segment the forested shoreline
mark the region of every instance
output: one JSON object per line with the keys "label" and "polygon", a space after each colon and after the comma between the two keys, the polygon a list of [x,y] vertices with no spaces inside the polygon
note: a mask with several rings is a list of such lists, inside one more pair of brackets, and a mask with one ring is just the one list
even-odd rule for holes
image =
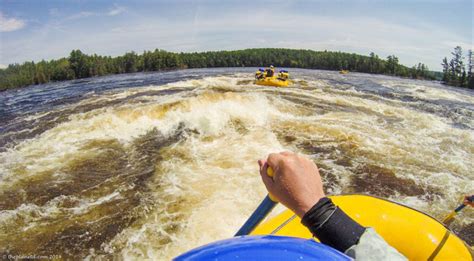
{"label": "forested shoreline", "polygon": [[373,53],[368,56],[352,53],[274,48],[261,48],[230,51],[217,51],[186,53],[175,53],[157,49],[153,51],[144,51],[141,55],[131,51],[124,55],[116,57],[84,54],[79,50],[73,50],[68,57],[50,61],[28,62],[21,64],[11,64],[5,69],[0,69],[0,90],[15,88],[36,84],[116,74],[192,68],[237,67],[260,67],[272,64],[278,67],[335,70],[347,70],[356,72],[391,75],[412,78],[433,80],[437,79],[441,80],[442,73],[429,71],[427,66],[421,63],[410,67],[399,64],[399,60],[395,55],[391,55],[384,59]]}
{"label": "forested shoreline", "polygon": [[[462,87],[466,87],[474,90],[474,78],[472,74],[472,70],[474,66],[473,61],[473,57],[474,55],[472,50],[468,50],[467,57],[464,56],[462,49],[460,46],[454,48],[453,52],[451,52],[452,58],[448,61],[447,57],[444,58],[441,64],[443,68],[443,76],[442,80],[445,84],[453,86]],[[467,64],[463,59],[467,58]]]}

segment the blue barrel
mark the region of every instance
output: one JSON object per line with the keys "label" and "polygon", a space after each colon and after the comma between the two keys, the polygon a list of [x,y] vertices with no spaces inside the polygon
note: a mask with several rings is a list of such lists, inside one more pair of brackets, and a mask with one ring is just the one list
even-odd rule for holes
{"label": "blue barrel", "polygon": [[267,260],[352,260],[350,257],[330,247],[312,240],[289,237],[265,235],[267,236],[241,236],[215,242],[197,248],[189,251],[173,259],[179,261],[190,260],[194,261],[213,260],[225,261],[234,260],[256,261]]}

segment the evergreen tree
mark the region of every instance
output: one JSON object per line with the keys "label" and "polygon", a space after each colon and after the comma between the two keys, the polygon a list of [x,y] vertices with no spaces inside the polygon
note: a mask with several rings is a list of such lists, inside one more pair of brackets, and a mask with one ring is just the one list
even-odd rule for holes
{"label": "evergreen tree", "polygon": [[467,83],[467,87],[471,89],[474,89],[474,75],[472,74],[473,66],[474,66],[473,61],[473,55],[474,55],[472,50],[469,50],[468,53],[468,62]]}
{"label": "evergreen tree", "polygon": [[456,46],[451,54],[452,54],[452,59],[448,62],[446,56],[443,60],[441,65],[443,66],[443,77],[442,79],[444,83],[450,85],[463,87],[474,88],[472,73],[472,52],[470,49],[467,56],[468,60],[467,69],[464,63],[464,58],[461,46]]}
{"label": "evergreen tree", "polygon": [[452,53],[453,57],[450,62],[451,73],[452,79],[452,84],[456,86],[463,86],[463,84],[462,79],[461,79],[464,67],[463,62],[464,56],[463,58],[462,52],[462,48],[459,46],[457,46]]}
{"label": "evergreen tree", "polygon": [[87,57],[79,50],[74,50],[70,53],[69,60],[70,66],[73,71],[74,71],[75,77],[76,78],[84,78],[89,77],[89,69],[87,63]]}
{"label": "evergreen tree", "polygon": [[450,82],[451,77],[450,76],[450,66],[446,57],[445,57],[442,62],[443,72],[443,77],[442,81],[446,83]]}
{"label": "evergreen tree", "polygon": [[387,66],[388,72],[389,74],[396,75],[398,67],[399,67],[398,63],[398,59],[395,55],[391,55],[387,57]]}

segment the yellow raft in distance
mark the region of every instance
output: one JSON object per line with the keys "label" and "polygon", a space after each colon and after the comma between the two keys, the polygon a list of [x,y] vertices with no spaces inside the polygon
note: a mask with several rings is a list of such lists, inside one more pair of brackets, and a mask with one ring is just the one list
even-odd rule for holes
{"label": "yellow raft in distance", "polygon": [[286,87],[288,86],[290,81],[288,80],[283,80],[279,79],[276,77],[265,77],[267,78],[259,79],[255,80],[255,84],[259,85],[268,86],[282,87]]}
{"label": "yellow raft in distance", "polygon": [[[409,207],[387,200],[375,197],[364,195],[340,195],[338,196],[330,196],[334,203],[352,218],[364,226],[373,228],[392,246],[410,260],[474,260],[469,246],[441,223],[432,217]],[[250,234],[255,235],[264,235],[268,234],[297,237],[302,238],[311,238],[312,236],[308,229],[302,225],[300,219],[291,210],[287,210],[261,224]]]}
{"label": "yellow raft in distance", "polygon": [[267,73],[263,69],[259,69],[255,74],[255,84],[259,85],[268,86],[282,87],[286,87],[291,83],[289,79],[289,72],[285,70],[280,70],[280,72],[276,75],[271,76],[273,77],[267,77]]}

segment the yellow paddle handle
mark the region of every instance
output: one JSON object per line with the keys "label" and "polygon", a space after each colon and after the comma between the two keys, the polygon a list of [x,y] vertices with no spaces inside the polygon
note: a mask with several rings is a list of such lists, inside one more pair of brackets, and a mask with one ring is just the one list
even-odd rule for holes
{"label": "yellow paddle handle", "polygon": [[442,222],[443,223],[446,225],[448,225],[453,221],[455,216],[456,216],[457,213],[454,211],[448,215]]}
{"label": "yellow paddle handle", "polygon": [[[273,169],[269,166],[267,168],[267,175],[272,178],[274,177],[274,173]],[[268,195],[270,199],[274,202],[278,202],[278,201],[270,192]]]}
{"label": "yellow paddle handle", "polygon": [[273,178],[274,177],[274,173],[273,169],[269,166],[267,168],[267,174],[268,176]]}

